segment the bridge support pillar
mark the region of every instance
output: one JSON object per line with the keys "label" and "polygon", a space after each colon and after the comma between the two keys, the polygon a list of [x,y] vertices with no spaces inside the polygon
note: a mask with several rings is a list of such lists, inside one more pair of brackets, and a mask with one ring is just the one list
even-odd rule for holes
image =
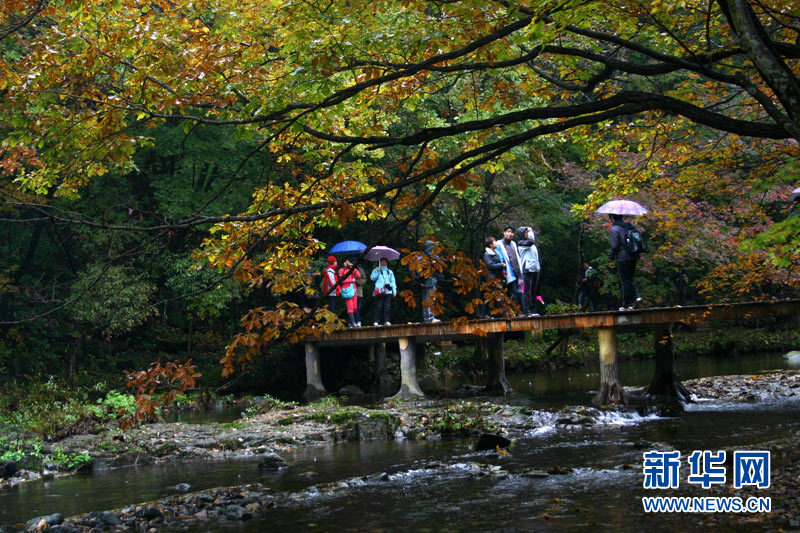
{"label": "bridge support pillar", "polygon": [[320,366],[319,347],[318,343],[314,342],[305,342],[305,349],[306,378],[307,386],[303,396],[307,402],[311,402],[327,395],[327,393],[322,382]]}
{"label": "bridge support pillar", "polygon": [[406,337],[400,337],[399,342],[400,353],[401,359],[400,363],[401,375],[401,386],[399,391],[391,398],[395,399],[424,398],[425,396],[420,387],[417,379],[416,360],[415,346],[413,340]]}
{"label": "bridge support pillar", "polygon": [[514,391],[506,378],[504,356],[504,339],[503,334],[496,334],[490,336],[487,343],[488,351],[488,362],[489,380],[483,392],[496,395],[507,395]]}
{"label": "bridge support pillar", "polygon": [[382,398],[389,396],[393,388],[393,384],[388,372],[386,349],[385,343],[379,343],[369,346],[373,352],[375,357],[375,369],[372,382],[375,392]]}
{"label": "bridge support pillar", "polygon": [[676,399],[682,402],[688,402],[690,397],[689,393],[681,383],[675,369],[672,336],[670,324],[657,324],[654,333],[654,345],[656,358],[655,363],[655,372],[647,393],[652,396],[663,396]]}
{"label": "bridge support pillar", "polygon": [[616,403],[623,403],[627,404],[628,398],[620,382],[617,358],[617,343],[616,332],[613,327],[600,327],[598,330],[598,336],[600,367],[600,389],[591,402],[596,405],[604,405]]}

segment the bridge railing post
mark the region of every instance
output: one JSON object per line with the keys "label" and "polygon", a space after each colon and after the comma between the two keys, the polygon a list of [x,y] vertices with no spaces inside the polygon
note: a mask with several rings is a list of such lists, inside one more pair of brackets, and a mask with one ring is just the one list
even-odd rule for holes
{"label": "bridge railing post", "polygon": [[401,377],[401,383],[400,390],[392,398],[396,399],[419,398],[424,398],[425,396],[420,387],[417,378],[416,355],[414,339],[406,337],[401,337],[398,341],[401,359],[400,363]]}
{"label": "bridge railing post", "polygon": [[327,392],[322,382],[320,365],[319,346],[319,342],[305,342],[305,349],[306,379],[307,387],[302,397],[308,402],[314,401],[327,395]]}

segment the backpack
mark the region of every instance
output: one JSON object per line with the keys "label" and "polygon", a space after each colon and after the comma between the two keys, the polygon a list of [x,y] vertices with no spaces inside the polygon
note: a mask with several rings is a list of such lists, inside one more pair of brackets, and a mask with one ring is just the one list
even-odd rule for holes
{"label": "backpack", "polygon": [[626,237],[625,244],[627,252],[633,255],[641,253],[646,251],[646,246],[642,237],[638,229],[634,228],[626,230]]}

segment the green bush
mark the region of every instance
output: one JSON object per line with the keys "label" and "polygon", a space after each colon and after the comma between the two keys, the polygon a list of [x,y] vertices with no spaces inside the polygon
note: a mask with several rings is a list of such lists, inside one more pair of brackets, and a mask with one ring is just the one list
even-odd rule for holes
{"label": "green bush", "polygon": [[25,388],[13,385],[8,388],[7,394],[11,397],[4,407],[14,409],[10,413],[6,411],[5,418],[10,419],[11,425],[22,431],[32,432],[46,439],[51,439],[65,432],[87,415],[88,396],[84,390],[67,388],[52,377],[45,382],[33,382]]}

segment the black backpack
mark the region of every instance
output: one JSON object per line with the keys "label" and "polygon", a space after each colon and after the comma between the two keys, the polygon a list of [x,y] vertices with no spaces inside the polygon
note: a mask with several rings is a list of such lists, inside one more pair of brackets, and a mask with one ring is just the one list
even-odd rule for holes
{"label": "black backpack", "polygon": [[646,251],[646,246],[642,236],[638,229],[634,228],[631,228],[626,231],[625,247],[629,254],[635,255]]}

